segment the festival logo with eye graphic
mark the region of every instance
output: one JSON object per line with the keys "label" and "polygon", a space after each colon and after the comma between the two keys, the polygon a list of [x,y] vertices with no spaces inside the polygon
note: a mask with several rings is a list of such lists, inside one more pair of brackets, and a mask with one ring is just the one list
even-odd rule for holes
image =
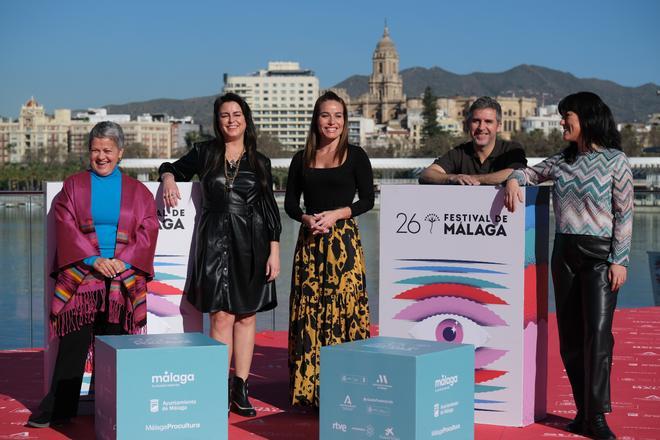
{"label": "festival logo with eye graphic", "polygon": [[[502,264],[493,262],[439,259],[400,259],[415,266],[397,267],[398,271],[431,272],[435,275],[422,276],[400,279],[395,284],[416,286],[397,294],[394,299],[415,301],[395,314],[394,319],[407,320],[415,323],[409,330],[409,335],[416,339],[432,340],[449,343],[462,343],[475,345],[475,393],[480,394],[501,390],[505,387],[490,385],[486,383],[505,375],[509,371],[485,368],[506,355],[507,351],[492,346],[490,328],[509,325],[504,319],[487,306],[492,305],[507,305],[506,301],[491,291],[495,289],[506,289],[503,285],[480,278],[479,275],[488,275],[490,278],[507,275],[503,272],[485,267],[498,267]],[[487,405],[505,403],[498,400],[480,398],[475,400],[475,410],[498,411]]]}

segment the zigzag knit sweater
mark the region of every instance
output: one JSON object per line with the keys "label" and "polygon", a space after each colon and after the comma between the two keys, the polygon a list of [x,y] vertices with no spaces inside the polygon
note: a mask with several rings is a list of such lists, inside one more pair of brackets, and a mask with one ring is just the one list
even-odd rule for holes
{"label": "zigzag knit sweater", "polygon": [[562,152],[554,155],[535,166],[514,171],[509,178],[517,180],[520,185],[534,185],[550,180],[554,181],[553,193],[553,207],[555,215],[557,233],[586,235],[612,238],[612,244],[608,261],[625,266],[629,263],[632,232],[633,198],[633,179],[628,159],[622,151],[609,148],[603,148],[596,151],[578,154],[574,162],[567,163]]}

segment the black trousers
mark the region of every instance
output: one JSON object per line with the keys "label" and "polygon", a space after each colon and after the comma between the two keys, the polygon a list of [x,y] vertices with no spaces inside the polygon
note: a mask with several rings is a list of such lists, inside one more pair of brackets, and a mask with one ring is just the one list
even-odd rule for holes
{"label": "black trousers", "polygon": [[51,414],[51,420],[67,419],[77,415],[78,406],[84,370],[89,348],[95,335],[118,335],[126,333],[121,324],[114,324],[107,321],[107,306],[106,312],[97,314],[94,322],[83,326],[78,330],[60,337],[58,351],[49,392],[41,401],[39,408],[42,412]]}
{"label": "black trousers", "polygon": [[612,292],[608,278],[609,264],[607,260],[611,246],[611,238],[581,235],[563,234],[556,234],[551,264],[554,287],[559,338],[560,352],[572,389],[577,410],[588,416],[611,411],[610,392],[610,377],[614,339],[611,331],[614,312],[617,300],[617,292]]}

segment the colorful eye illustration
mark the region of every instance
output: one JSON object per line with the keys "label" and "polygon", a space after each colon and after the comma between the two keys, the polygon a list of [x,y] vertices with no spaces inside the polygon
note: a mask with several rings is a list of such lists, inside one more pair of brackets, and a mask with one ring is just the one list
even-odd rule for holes
{"label": "colorful eye illustration", "polygon": [[[406,259],[398,261],[431,263],[431,265],[398,267],[397,270],[404,271],[430,272],[434,274],[400,279],[395,284],[412,286],[393,297],[409,302],[394,315],[394,318],[414,322],[408,331],[412,338],[459,344],[472,344],[475,348],[475,392],[480,393],[492,392],[502,389],[500,385],[485,384],[507,374],[506,370],[487,369],[487,367],[506,355],[507,350],[493,347],[489,328],[509,325],[490,305],[507,305],[506,300],[492,291],[507,288],[503,285],[483,278],[485,276],[496,279],[505,273],[498,270],[486,269],[482,266],[498,268],[503,264],[482,261],[418,259]],[[499,401],[476,399],[481,404],[495,404]]]}
{"label": "colorful eye illustration", "polygon": [[443,313],[431,316],[414,325],[409,331],[410,335],[417,339],[435,340],[441,342],[471,344],[478,348],[483,346],[489,340],[489,334],[478,324],[470,319],[460,315]]}

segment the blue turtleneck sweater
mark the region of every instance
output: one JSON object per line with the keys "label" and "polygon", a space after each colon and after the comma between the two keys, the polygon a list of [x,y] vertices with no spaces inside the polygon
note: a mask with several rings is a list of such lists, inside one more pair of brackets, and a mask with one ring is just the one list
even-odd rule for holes
{"label": "blue turtleneck sweater", "polygon": [[[101,176],[90,170],[91,182],[91,212],[94,225],[98,240],[101,257],[108,258],[113,258],[115,251],[116,237],[120,211],[122,183],[122,174],[117,166],[110,175],[105,176]],[[83,260],[85,264],[92,266],[99,256],[91,256]],[[131,266],[126,264],[127,268]]]}

